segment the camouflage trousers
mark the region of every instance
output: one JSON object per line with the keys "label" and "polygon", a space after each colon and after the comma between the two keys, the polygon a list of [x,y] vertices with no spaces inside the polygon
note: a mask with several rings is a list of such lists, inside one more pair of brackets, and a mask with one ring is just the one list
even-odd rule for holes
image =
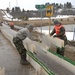
{"label": "camouflage trousers", "polygon": [[[56,53],[61,55],[64,56],[64,54],[65,48],[64,48],[59,49],[61,48],[57,48]],[[59,38],[62,39],[64,42],[64,47],[66,47],[65,46],[67,43],[67,37],[66,36],[63,36]]]}
{"label": "camouflage trousers", "polygon": [[26,50],[23,44],[23,41],[18,38],[19,37],[14,37],[13,40],[13,42],[18,51],[20,55],[25,57],[26,59]]}

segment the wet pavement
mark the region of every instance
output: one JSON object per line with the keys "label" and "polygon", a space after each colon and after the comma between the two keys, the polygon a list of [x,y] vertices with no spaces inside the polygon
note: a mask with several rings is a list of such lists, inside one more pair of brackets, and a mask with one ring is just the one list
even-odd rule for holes
{"label": "wet pavement", "polygon": [[5,75],[37,75],[35,73],[35,69],[30,65],[25,65],[25,66],[20,64],[20,56],[16,49],[12,46],[10,42],[3,36],[5,35],[2,35],[1,31],[0,33],[0,67],[4,67],[5,69]]}
{"label": "wet pavement", "polygon": [[[6,75],[37,75],[35,72],[34,67],[33,69],[31,65],[26,66],[22,66],[19,62],[20,61],[20,57],[16,49],[12,47],[11,43],[4,37],[2,36],[4,35],[0,34],[0,38],[1,36],[0,40],[1,44],[0,42],[0,65],[1,67],[5,67],[5,69]],[[55,75],[75,75],[75,74],[70,71],[61,65],[60,65],[50,57],[47,56],[46,53],[42,52],[43,51],[39,49],[35,52],[38,54],[34,55],[43,62],[49,69],[55,73]]]}

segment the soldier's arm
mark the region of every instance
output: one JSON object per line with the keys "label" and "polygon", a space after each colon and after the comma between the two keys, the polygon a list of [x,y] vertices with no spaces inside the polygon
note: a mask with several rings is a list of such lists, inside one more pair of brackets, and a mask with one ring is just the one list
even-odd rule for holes
{"label": "soldier's arm", "polygon": [[55,33],[55,29],[54,28],[50,34],[51,36]]}

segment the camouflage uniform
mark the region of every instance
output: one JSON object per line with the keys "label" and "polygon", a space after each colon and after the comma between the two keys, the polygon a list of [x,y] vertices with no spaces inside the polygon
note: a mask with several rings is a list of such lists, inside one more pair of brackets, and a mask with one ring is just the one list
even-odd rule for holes
{"label": "camouflage uniform", "polygon": [[18,51],[21,56],[21,58],[26,60],[26,50],[23,44],[23,41],[18,38],[19,37],[14,37],[13,40],[13,42],[16,47]]}

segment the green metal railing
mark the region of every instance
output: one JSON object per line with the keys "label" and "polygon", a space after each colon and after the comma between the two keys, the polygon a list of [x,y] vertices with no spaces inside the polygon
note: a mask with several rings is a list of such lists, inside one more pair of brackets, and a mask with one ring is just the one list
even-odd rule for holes
{"label": "green metal railing", "polygon": [[60,58],[61,58],[75,66],[75,61],[72,60],[64,56],[58,54],[49,49],[48,52],[49,52],[59,57]]}
{"label": "green metal railing", "polygon": [[37,63],[45,70],[48,75],[55,75],[46,65],[35,56],[35,54],[34,54],[28,50],[27,53],[33,60]]}

